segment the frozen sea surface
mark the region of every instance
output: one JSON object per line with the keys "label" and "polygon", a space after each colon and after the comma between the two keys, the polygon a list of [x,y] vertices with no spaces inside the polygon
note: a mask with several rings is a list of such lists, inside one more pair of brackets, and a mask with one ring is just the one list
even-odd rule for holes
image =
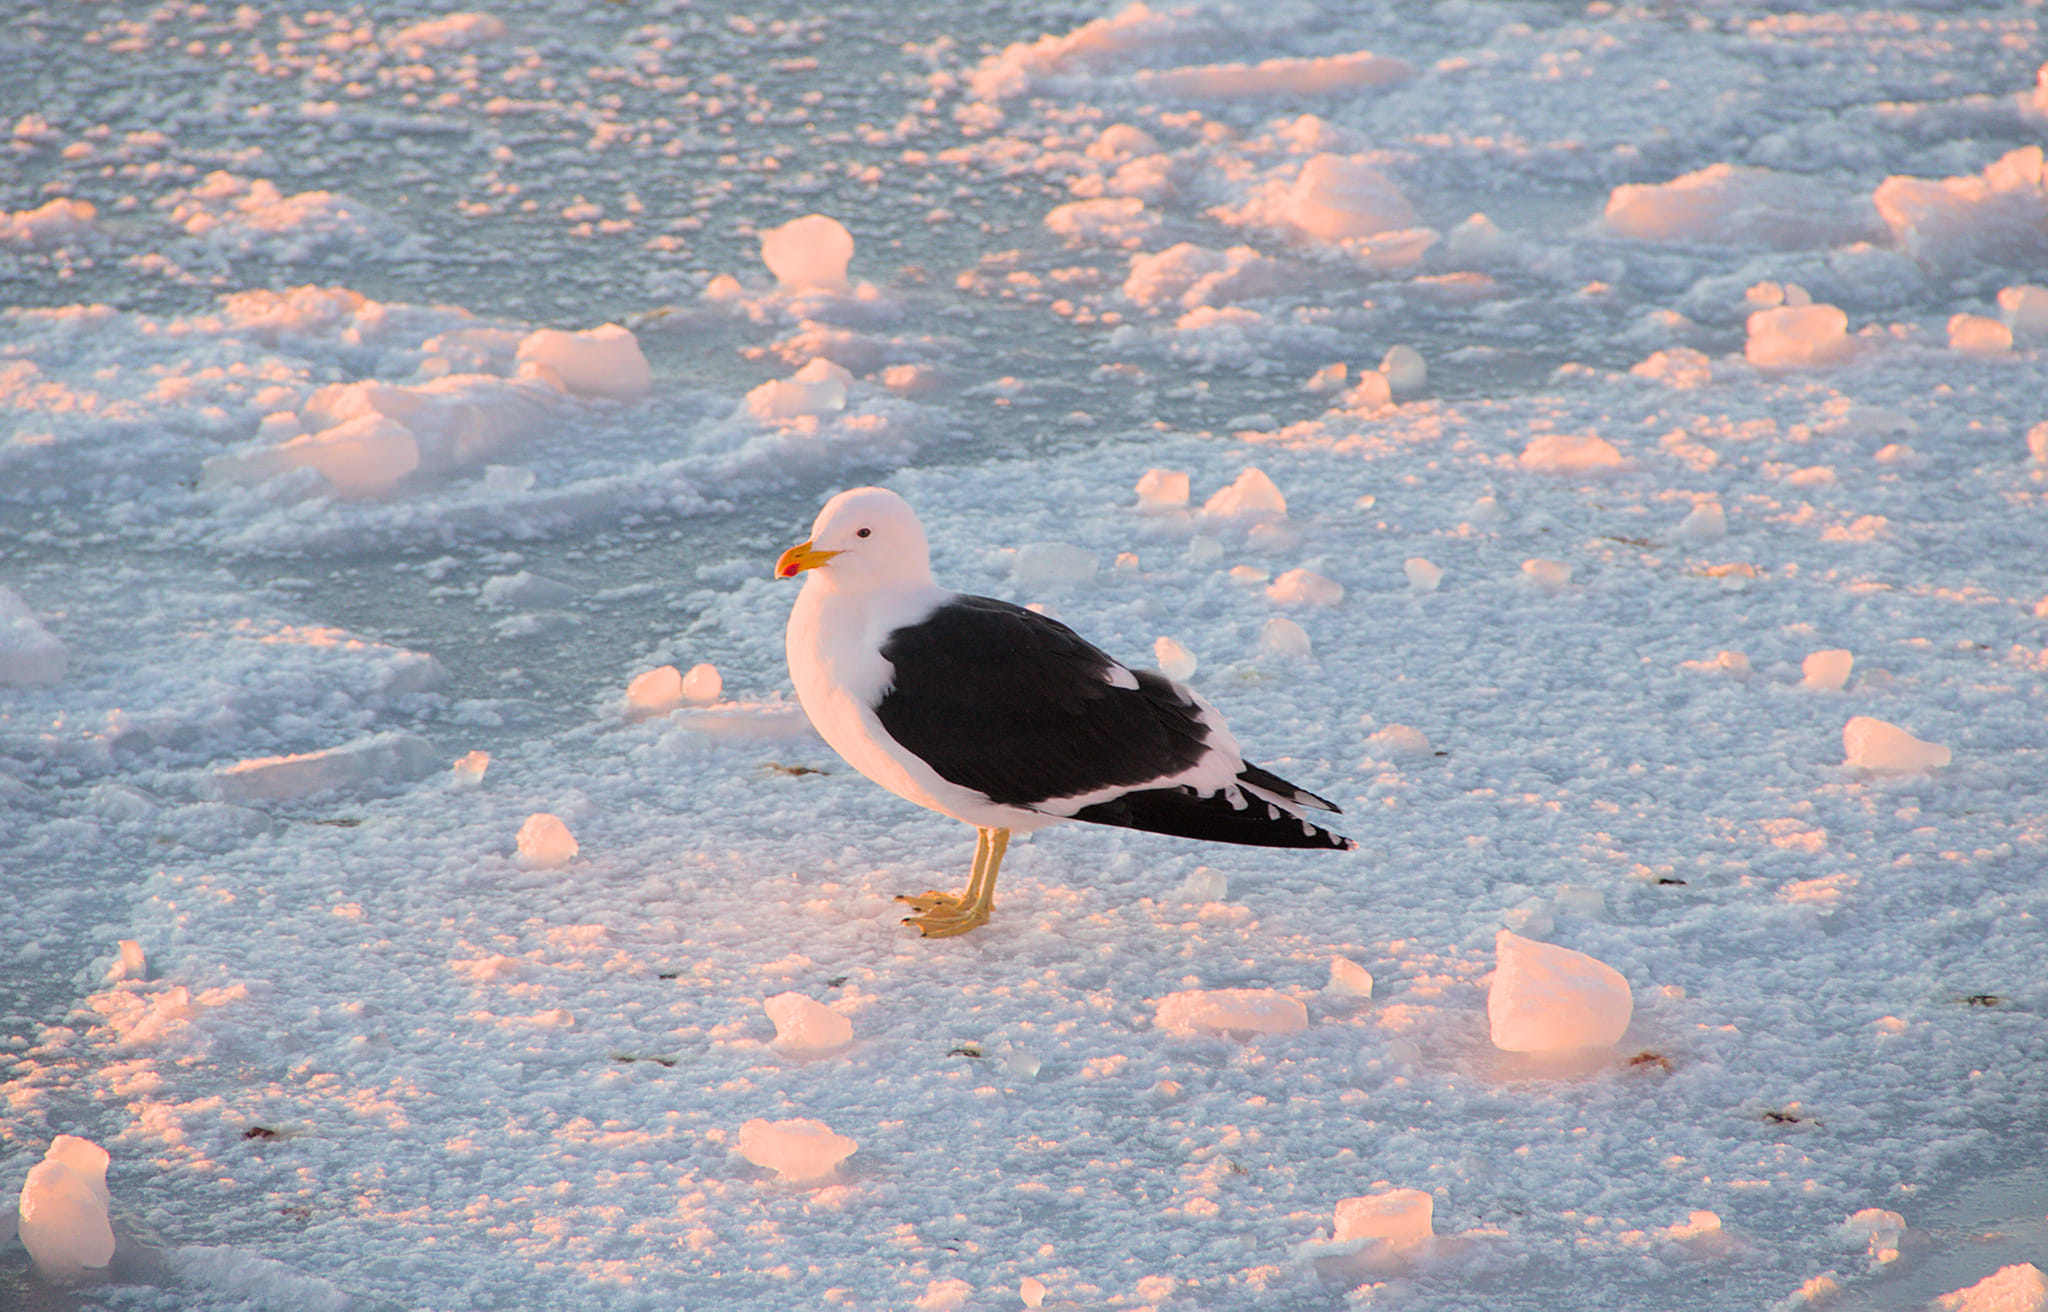
{"label": "frozen sea surface", "polygon": [[[0,1224],[0,1305],[75,1308],[1912,1307],[2048,1253],[2044,743],[2048,110],[2039,9],[1450,4],[949,7],[509,4],[464,13],[376,3],[293,15],[202,5],[22,9],[0,31],[0,785],[0,1193],[13,1196],[61,1133],[105,1146],[116,1248],[105,1280],[53,1285]],[[993,924],[959,941],[917,941],[891,896],[964,878],[972,837],[858,779],[807,729],[780,651],[793,586],[767,576],[832,491],[884,481],[919,508],[945,582],[1045,607],[1122,658],[1185,669],[1259,760],[1340,803],[1356,855],[1221,849],[1086,826],[1049,829],[1011,851]],[[1488,1038],[1489,979],[1502,929],[1604,962],[1633,1002],[1620,1042],[1564,1054],[1503,1052]],[[1402,1199],[1401,1246],[1375,1248],[1340,1203]],[[807,256],[762,257],[774,230],[825,235]]]}

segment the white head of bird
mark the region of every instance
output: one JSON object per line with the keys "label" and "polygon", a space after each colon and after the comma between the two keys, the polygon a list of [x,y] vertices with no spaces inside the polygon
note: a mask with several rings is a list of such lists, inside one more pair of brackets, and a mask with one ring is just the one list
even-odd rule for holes
{"label": "white head of bird", "polygon": [[913,510],[901,496],[881,487],[851,488],[830,499],[814,522],[809,540],[789,549],[779,558],[776,573],[780,579],[815,570],[805,586],[858,592],[882,586],[928,585],[932,582],[927,538]]}

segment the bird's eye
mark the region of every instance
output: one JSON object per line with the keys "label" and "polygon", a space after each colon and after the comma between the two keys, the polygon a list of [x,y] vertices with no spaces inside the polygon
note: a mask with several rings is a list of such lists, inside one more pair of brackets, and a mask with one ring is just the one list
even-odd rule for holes
{"label": "bird's eye", "polygon": [[868,538],[871,534],[871,529],[864,527],[857,531],[856,536],[860,538]]}

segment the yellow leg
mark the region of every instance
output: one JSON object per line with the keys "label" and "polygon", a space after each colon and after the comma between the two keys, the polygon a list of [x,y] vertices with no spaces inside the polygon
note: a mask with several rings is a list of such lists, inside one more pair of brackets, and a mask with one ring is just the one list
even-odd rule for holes
{"label": "yellow leg", "polygon": [[925,937],[945,937],[963,934],[987,922],[990,918],[998,872],[1010,835],[1008,829],[980,827],[977,833],[977,846],[969,882],[963,895],[954,895],[932,890],[920,895],[901,895],[896,899],[911,906],[918,914],[906,918],[903,923],[916,925]]}

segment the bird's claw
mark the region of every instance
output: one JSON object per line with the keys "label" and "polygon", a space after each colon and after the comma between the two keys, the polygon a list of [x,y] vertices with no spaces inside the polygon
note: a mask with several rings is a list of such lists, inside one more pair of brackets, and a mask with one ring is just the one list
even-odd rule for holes
{"label": "bird's claw", "polygon": [[899,895],[895,900],[909,906],[918,914],[905,918],[902,923],[918,927],[922,937],[948,937],[963,934],[986,923],[989,918],[989,907],[976,905],[963,896],[931,890],[919,895]]}

